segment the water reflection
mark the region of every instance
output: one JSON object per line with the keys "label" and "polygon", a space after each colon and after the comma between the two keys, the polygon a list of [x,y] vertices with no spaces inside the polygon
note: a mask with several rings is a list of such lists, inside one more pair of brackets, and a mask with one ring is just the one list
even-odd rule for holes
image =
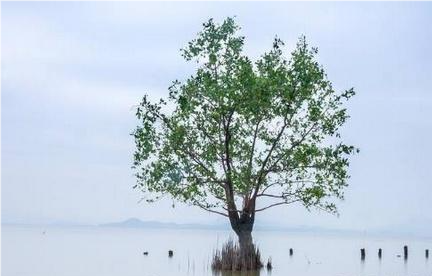
{"label": "water reflection", "polygon": [[361,275],[363,275],[365,270],[365,259],[363,258],[361,258],[360,263],[360,269]]}
{"label": "water reflection", "polygon": [[[260,276],[261,270],[249,271],[230,271],[226,270],[220,271],[213,270],[213,271],[212,275],[215,276]],[[270,273],[267,273],[267,275],[270,275]]]}
{"label": "water reflection", "polygon": [[[266,276],[271,273],[265,267],[260,271],[240,272],[223,271],[213,272],[211,268],[212,246],[217,247],[214,241],[216,236],[224,240],[229,238],[230,232],[222,233],[206,230],[124,229],[95,227],[48,228],[45,235],[40,234],[45,230],[38,227],[2,227],[2,271],[1,275],[15,276],[22,275],[42,276],[49,275],[77,275],[81,273],[80,267],[85,267],[88,275],[116,276],[120,275],[139,276],[145,275],[206,276]],[[269,253],[272,257],[273,268],[270,276],[341,276],[345,275],[366,276],[381,276],[396,275],[400,276],[423,275],[432,276],[432,256],[426,259],[425,248],[431,248],[432,239],[424,239],[402,240],[398,238],[379,239],[371,238],[364,241],[363,237],[353,237],[317,236],[309,234],[298,234],[263,231],[256,234],[263,253],[263,260],[267,260]],[[401,244],[410,244],[409,260],[404,262]],[[359,248],[365,248],[370,250],[366,256],[365,261],[361,261]],[[295,248],[294,256],[289,258],[289,247]],[[380,260],[376,253],[378,248],[382,248],[382,259]],[[173,258],[168,257],[168,250],[174,250]],[[148,255],[143,255],[143,250],[148,251]]]}

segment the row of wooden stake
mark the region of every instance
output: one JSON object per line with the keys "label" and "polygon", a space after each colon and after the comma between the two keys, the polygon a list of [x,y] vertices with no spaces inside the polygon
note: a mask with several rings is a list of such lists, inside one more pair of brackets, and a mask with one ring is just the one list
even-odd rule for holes
{"label": "row of wooden stake", "polygon": [[[404,246],[403,250],[404,254],[403,253],[404,259],[408,259],[408,246]],[[366,256],[366,252],[365,248],[361,248],[360,251],[361,259],[364,260]],[[378,250],[378,258],[381,259],[382,257],[382,250],[380,247]],[[425,249],[425,257],[428,258],[429,258],[429,249]],[[396,256],[400,257],[402,256],[398,255]]]}

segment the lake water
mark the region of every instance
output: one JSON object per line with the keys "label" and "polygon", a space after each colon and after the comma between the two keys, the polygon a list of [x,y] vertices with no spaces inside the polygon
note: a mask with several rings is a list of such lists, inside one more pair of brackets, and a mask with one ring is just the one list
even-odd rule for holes
{"label": "lake water", "polygon": [[[228,231],[204,230],[141,229],[95,227],[30,227],[2,226],[2,258],[1,275],[6,276],[157,276],[216,276],[221,274],[213,273],[210,267],[210,260],[213,251],[233,234]],[[274,269],[270,272],[264,269],[257,275],[264,276],[402,276],[432,276],[432,254],[428,261],[425,257],[425,248],[432,249],[432,239],[396,238],[357,236],[267,231],[255,231],[254,236],[264,258],[272,257]],[[409,247],[409,257],[406,261],[396,255],[403,254],[403,247],[406,243]],[[366,248],[367,255],[365,261],[360,261],[360,251],[362,247]],[[383,249],[383,255],[380,261],[377,256],[378,247]],[[174,256],[168,259],[168,252],[171,248],[174,252]],[[294,255],[289,257],[289,248],[294,248]],[[149,251],[148,257],[143,255],[143,251]]]}

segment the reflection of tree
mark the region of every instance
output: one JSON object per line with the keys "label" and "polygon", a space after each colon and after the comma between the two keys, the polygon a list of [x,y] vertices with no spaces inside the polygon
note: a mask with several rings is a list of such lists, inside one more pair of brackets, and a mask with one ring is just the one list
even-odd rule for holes
{"label": "reflection of tree", "polygon": [[223,270],[221,271],[213,271],[213,276],[260,276],[260,270],[244,271],[235,271]]}

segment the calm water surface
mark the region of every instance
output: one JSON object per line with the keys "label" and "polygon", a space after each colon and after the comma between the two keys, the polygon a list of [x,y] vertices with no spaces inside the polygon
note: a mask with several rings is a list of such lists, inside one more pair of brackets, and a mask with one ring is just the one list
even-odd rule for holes
{"label": "calm water surface", "polygon": [[[6,276],[175,276],[223,276],[210,270],[210,261],[213,250],[220,246],[222,242],[233,236],[227,231],[200,230],[134,229],[95,227],[28,227],[2,226],[2,260],[1,275]],[[432,276],[432,255],[428,261],[424,255],[424,250],[432,247],[432,239],[394,238],[382,238],[363,236],[345,236],[267,231],[256,231],[254,236],[265,259],[272,257],[274,269],[269,273],[264,269],[254,276],[387,276]],[[409,258],[406,262],[396,254],[402,254],[404,244],[409,245]],[[367,249],[367,256],[364,262],[360,261],[359,250],[362,246]],[[377,248],[383,248],[383,257],[379,261],[377,257]],[[167,253],[170,249],[174,250],[174,257],[169,259]],[[294,248],[294,254],[291,258],[288,253],[290,247]],[[143,255],[143,251],[149,251],[148,257]]]}

